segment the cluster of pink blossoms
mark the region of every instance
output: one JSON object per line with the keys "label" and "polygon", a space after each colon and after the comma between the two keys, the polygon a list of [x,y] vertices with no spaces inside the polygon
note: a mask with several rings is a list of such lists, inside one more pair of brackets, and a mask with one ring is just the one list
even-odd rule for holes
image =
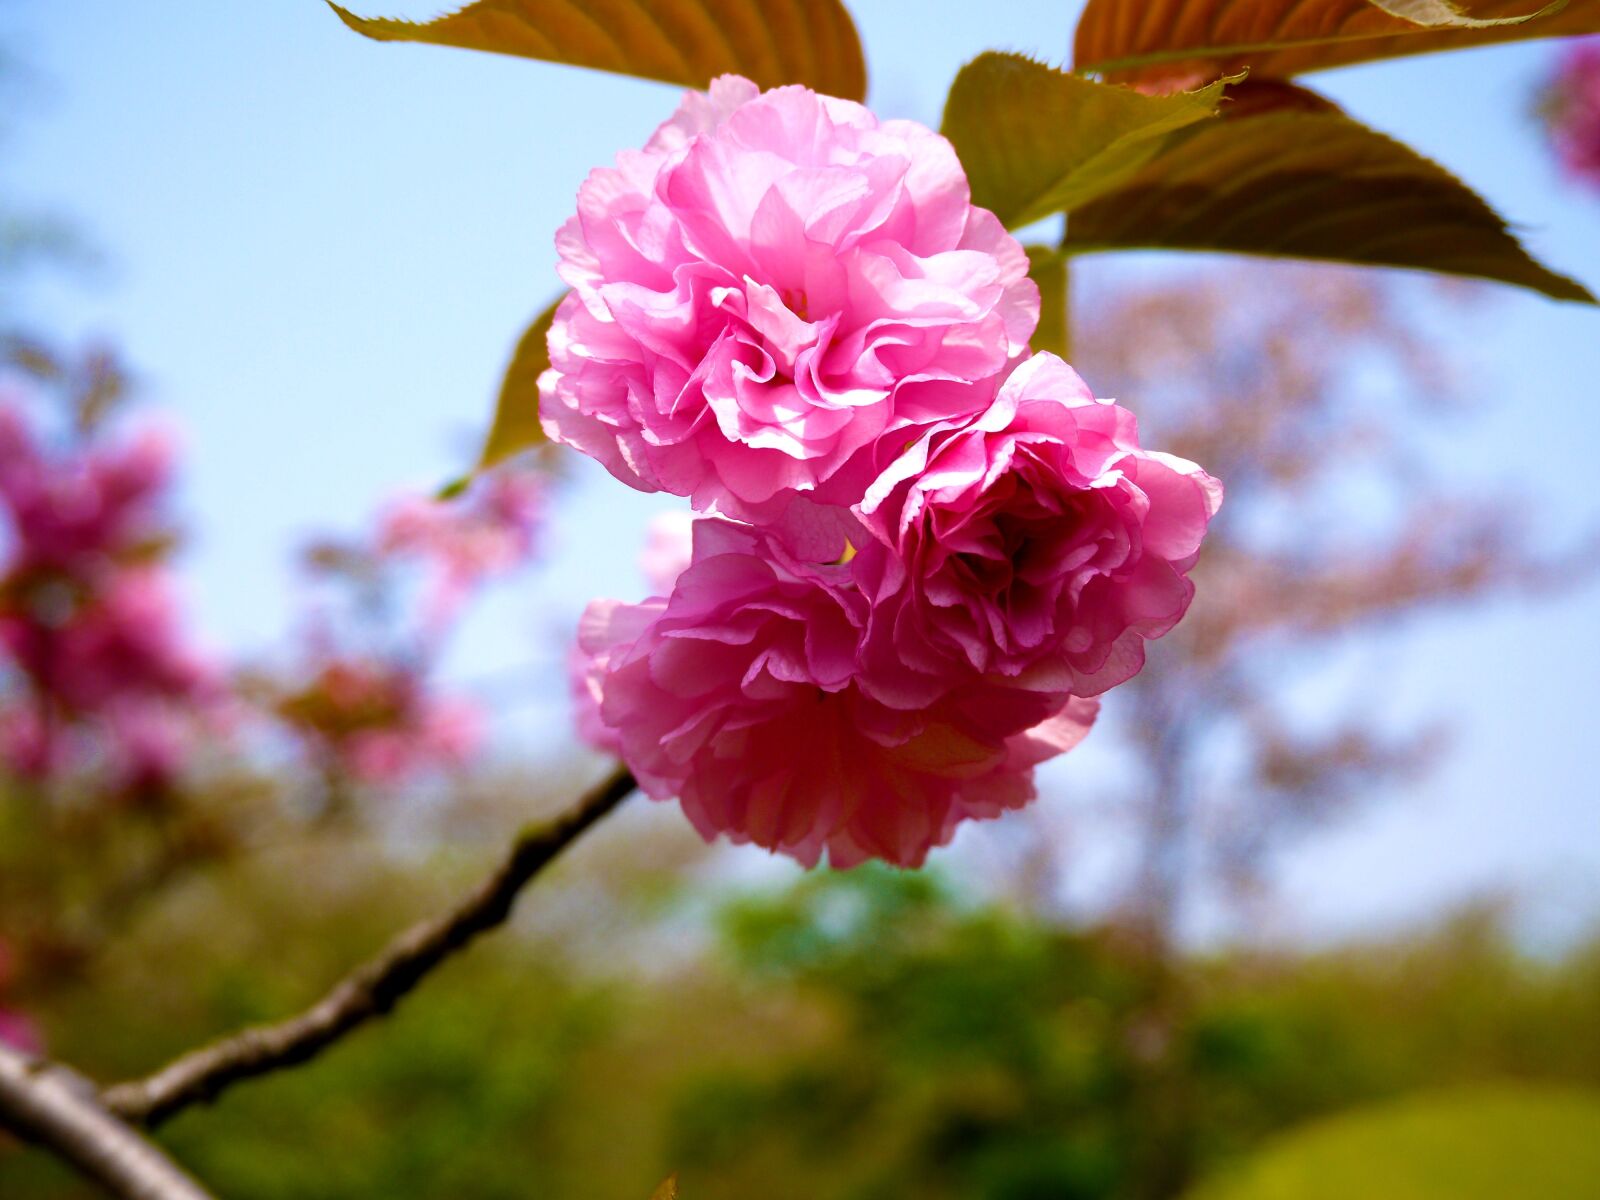
{"label": "cluster of pink blossoms", "polygon": [[1600,187],[1600,38],[1575,42],[1563,51],[1552,80],[1546,89],[1541,106],[1551,141],[1563,168],[1570,177],[1595,187]]}
{"label": "cluster of pink blossoms", "polygon": [[580,626],[580,727],[595,745],[618,752],[653,798],[677,797],[699,831],[842,867],[874,858],[916,866],[965,819],[994,817],[1032,799],[1034,765],[1077,744],[1096,717],[1097,695],[1140,670],[1144,644],[1178,622],[1193,595],[1187,576],[1222,491],[1195,463],[1140,449],[1133,415],[1094,396],[1065,362],[1027,348],[1040,312],[1025,253],[991,213],[975,207],[952,146],[929,129],[795,86],[762,93],[748,80],[725,76],[686,101],[645,147],[590,175],[557,242],[568,295],[549,335],[552,367],[540,380],[542,422],[550,436],[587,452],[630,486],[684,495],[698,511],[688,563],[644,604],[595,601]]}
{"label": "cluster of pink blossoms", "polygon": [[164,787],[178,771],[194,738],[197,716],[208,711],[221,692],[213,671],[183,643],[170,577],[159,561],[168,537],[160,521],[160,501],[169,478],[170,454],[165,439],[150,433],[123,444],[84,443],[53,452],[34,435],[19,405],[0,405],[0,644],[0,663],[12,669],[10,696],[0,701],[0,760],[13,771],[32,778],[90,766],[129,792]]}

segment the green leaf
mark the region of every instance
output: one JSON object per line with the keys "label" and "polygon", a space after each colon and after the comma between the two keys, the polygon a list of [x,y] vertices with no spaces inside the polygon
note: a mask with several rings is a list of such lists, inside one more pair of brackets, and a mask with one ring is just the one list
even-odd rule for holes
{"label": "green leaf", "polygon": [[1600,1095],[1590,1089],[1503,1086],[1417,1096],[1370,1106],[1320,1120],[1277,1139],[1243,1165],[1192,1193],[1191,1200],[1495,1200],[1525,1197],[1541,1200],[1591,1200],[1600,1176]]}
{"label": "green leaf", "polygon": [[560,301],[559,297],[539,314],[521,335],[503,377],[491,425],[476,462],[471,469],[440,487],[435,494],[436,499],[449,500],[465,492],[476,475],[517,454],[548,444],[539,417],[538,378],[550,364],[547,337]]}
{"label": "green leaf", "polygon": [[1596,302],[1584,285],[1548,270],[1529,256],[1496,213],[1463,183],[1432,161],[1336,111],[1287,111],[1219,121],[1186,135],[1119,188],[1073,214],[1065,248],[1075,253],[1105,250],[1174,249],[1294,257],[1426,270],[1517,284],[1563,300]]}
{"label": "green leaf", "polygon": [[1012,228],[1076,207],[1121,181],[1158,153],[1170,133],[1214,116],[1223,90],[1220,81],[1196,92],[1153,96],[1075,76],[1020,55],[987,51],[961,69],[946,101],[942,132],[954,145],[971,182],[973,203],[991,210]]}
{"label": "green leaf", "polygon": [[1600,32],[1600,0],[1467,0],[1177,0],[1089,0],[1079,21],[1074,48],[1075,67],[1121,81],[1154,84],[1176,81],[1190,83],[1248,68],[1257,77],[1284,78],[1304,72],[1393,57],[1512,41]]}
{"label": "green leaf", "polygon": [[1039,288],[1041,299],[1039,326],[1030,342],[1034,351],[1048,351],[1070,361],[1071,348],[1068,268],[1066,257],[1055,247],[1031,245],[1025,247],[1029,260],[1029,274]]}
{"label": "green leaf", "polygon": [[865,62],[854,24],[840,0],[582,0],[481,0],[425,23],[389,18],[359,17],[329,0],[331,9],[353,30],[375,40],[420,42],[494,52],[591,68],[702,88],[721,73],[743,74],[765,88],[800,82],[826,94],[859,100],[866,94]]}
{"label": "green leaf", "polygon": [[502,381],[492,424],[479,458],[477,469],[482,470],[518,453],[543,443],[546,439],[539,420],[538,378],[550,364],[547,337],[559,303],[558,299],[537,316],[520,338]]}

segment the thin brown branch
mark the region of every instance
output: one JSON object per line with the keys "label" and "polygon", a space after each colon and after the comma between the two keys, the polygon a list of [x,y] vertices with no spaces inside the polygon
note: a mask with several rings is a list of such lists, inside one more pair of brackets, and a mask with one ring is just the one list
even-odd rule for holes
{"label": "thin brown branch", "polygon": [[366,1022],[386,1014],[436,967],[479,936],[505,922],[521,889],[579,835],[614,808],[636,785],[630,773],[620,768],[560,817],[525,830],[487,879],[444,914],[423,921],[397,936],[381,954],[350,973],[319,1001],[299,1015],[277,1023],[253,1027],[182,1056],[146,1078],[109,1087],[102,1096],[108,1108],[128,1120],[151,1127],[194,1103],[212,1100],[235,1083],[307,1061]]}
{"label": "thin brown branch", "polygon": [[122,1200],[211,1200],[211,1196],[159,1149],[102,1106],[92,1083],[63,1066],[31,1058],[0,1042],[0,1127],[51,1152]]}

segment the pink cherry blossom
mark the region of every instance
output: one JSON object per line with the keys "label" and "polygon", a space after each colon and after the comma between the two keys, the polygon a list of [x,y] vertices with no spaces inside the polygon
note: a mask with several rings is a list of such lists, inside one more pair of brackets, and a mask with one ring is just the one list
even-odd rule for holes
{"label": "pink cherry blossom", "polygon": [[693,94],[645,147],[590,175],[558,240],[562,278],[572,287],[550,332],[551,367],[539,380],[545,430],[595,458],[628,485],[684,495],[697,510],[687,568],[680,534],[652,530],[646,565],[654,595],[639,605],[597,600],[584,615],[570,675],[581,736],[623,759],[650,796],[678,799],[698,831],[844,867],[873,857],[914,866],[967,819],[992,817],[1032,799],[1034,765],[1078,743],[1096,718],[1095,696],[1141,669],[1145,644],[1181,619],[1194,593],[1188,575],[1221,497],[1221,486],[1195,464],[1141,447],[1131,413],[1094,397],[1068,365],[1049,353],[1026,357],[1039,306],[1022,251],[989,213],[976,209],[951,147],[931,131],[793,86],[761,94],[749,81],[724,76],[705,95]]}
{"label": "pink cherry blossom", "polygon": [[694,560],[670,594],[634,606],[599,600],[585,614],[578,643],[590,660],[600,719],[646,792],[659,800],[677,796],[690,820],[707,840],[719,835],[789,854],[811,866],[826,849],[831,864],[843,868],[874,857],[909,867],[921,863],[931,847],[948,842],[961,820],[994,817],[1033,798],[1032,766],[1077,744],[1094,720],[1096,703],[971,675],[926,707],[898,708],[877,699],[860,678],[860,647],[870,609],[849,564],[817,565],[796,560],[768,533],[724,520],[706,519],[695,523]]}
{"label": "pink cherry blossom", "polygon": [[1222,496],[1221,486],[1192,462],[1140,449],[1134,415],[1113,403],[1096,400],[1073,370],[1053,354],[1038,354],[1019,366],[1003,384],[991,408],[974,421],[939,424],[912,444],[876,478],[859,508],[864,520],[893,553],[862,554],[859,569],[873,604],[870,657],[890,664],[900,680],[927,695],[964,671],[1000,674],[1036,687],[1093,696],[1135,674],[1143,664],[1145,639],[1160,637],[1183,616],[1194,592],[1187,575]]}
{"label": "pink cherry blossom", "polygon": [[620,731],[607,724],[602,712],[605,695],[607,672],[614,656],[631,646],[665,605],[665,597],[653,597],[642,604],[630,605],[615,600],[596,600],[588,606],[580,620],[577,639],[570,649],[567,660],[569,689],[575,727],[580,739],[599,752],[620,757],[625,754]]}
{"label": "pink cherry blossom", "polygon": [[762,93],[749,80],[724,75],[704,94],[692,93],[642,150],[618,154],[615,167],[594,170],[578,192],[578,211],[557,236],[561,277],[574,289],[560,306],[549,340],[552,366],[540,380],[542,417],[548,434],[593,456],[627,485],[688,496],[694,506],[747,520],[775,523],[796,497],[849,506],[866,482],[850,469],[859,452],[887,434],[982,409],[987,381],[1023,350],[1038,320],[1038,296],[1022,249],[990,212],[972,206],[966,178],[950,144],[911,121],[880,121],[864,107],[793,86]]}
{"label": "pink cherry blossom", "polygon": [[[606,635],[589,636],[580,630],[579,641],[572,646],[568,658],[568,679],[577,730],[583,741],[604,753],[621,755],[621,743],[615,731],[606,726],[600,715],[604,677],[609,658]],[[691,560],[694,518],[693,514],[676,510],[659,513],[648,522],[645,546],[640,556],[640,566],[652,597],[666,598]],[[609,620],[610,607],[602,606],[585,614],[585,623],[595,614],[595,619]],[[595,647],[594,653],[586,653],[582,647],[585,642]]]}

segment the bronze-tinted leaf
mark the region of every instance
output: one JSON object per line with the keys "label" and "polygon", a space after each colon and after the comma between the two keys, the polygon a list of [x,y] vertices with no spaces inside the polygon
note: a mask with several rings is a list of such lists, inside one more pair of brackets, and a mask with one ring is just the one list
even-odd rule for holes
{"label": "bronze-tinted leaf", "polygon": [[502,381],[491,428],[480,455],[478,469],[486,468],[546,440],[539,419],[538,377],[550,365],[547,338],[559,300],[540,313],[524,332],[517,345]]}
{"label": "bronze-tinted leaf", "polygon": [[1595,302],[1587,288],[1542,266],[1528,255],[1500,218],[1479,196],[1441,167],[1408,148],[1337,112],[1282,111],[1207,125],[1189,133],[1120,188],[1075,212],[1068,225],[1068,250],[1077,252],[1147,248],[1213,251],[1305,258],[1427,270],[1517,284],[1559,299]]}
{"label": "bronze-tinted leaf", "polygon": [[1283,78],[1304,72],[1391,57],[1533,38],[1568,36],[1600,31],[1600,0],[1568,0],[1564,5],[1546,0],[1088,0],[1075,37],[1075,66],[1119,81],[1187,86],[1246,68],[1255,76]]}
{"label": "bronze-tinted leaf", "polygon": [[800,82],[827,94],[858,100],[865,96],[866,79],[863,55],[854,24],[840,0],[480,0],[428,22],[357,16],[328,0],[335,13],[353,30],[380,41],[411,41],[495,52],[604,70],[701,88],[720,73],[743,74],[764,87]]}
{"label": "bronze-tinted leaf", "polygon": [[1220,114],[1224,119],[1236,120],[1276,111],[1340,112],[1339,107],[1331,100],[1306,88],[1284,80],[1260,78],[1251,78],[1229,87]]}
{"label": "bronze-tinted leaf", "polygon": [[1172,132],[1214,116],[1221,96],[1220,82],[1196,92],[1154,96],[1072,75],[1020,55],[987,51],[961,69],[946,100],[942,131],[954,145],[970,180],[973,202],[996,213],[1010,228],[1073,208],[1117,184],[1155,155]]}
{"label": "bronze-tinted leaf", "polygon": [[673,1174],[663,1181],[652,1194],[651,1200],[678,1200],[678,1194],[677,1175]]}
{"label": "bronze-tinted leaf", "polygon": [[1068,269],[1066,256],[1055,247],[1031,245],[1026,247],[1029,260],[1029,274],[1039,288],[1041,299],[1039,324],[1031,342],[1033,350],[1050,352],[1070,361],[1071,342]]}

